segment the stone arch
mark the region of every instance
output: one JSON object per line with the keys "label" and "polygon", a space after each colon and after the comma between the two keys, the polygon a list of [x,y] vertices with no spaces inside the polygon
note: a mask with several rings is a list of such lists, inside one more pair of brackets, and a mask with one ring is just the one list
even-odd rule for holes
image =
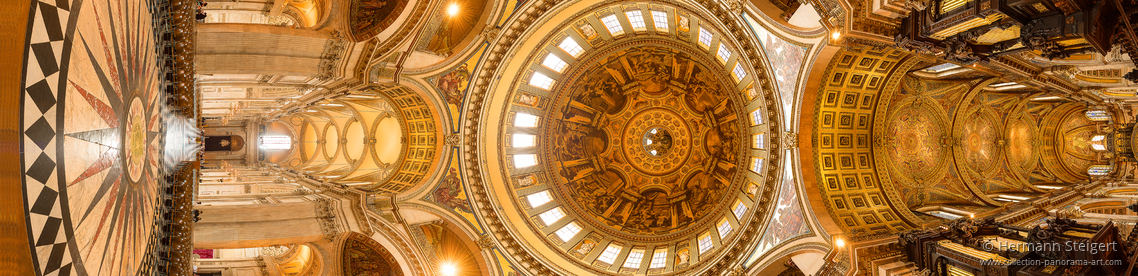
{"label": "stone arch", "polygon": [[340,259],[338,264],[340,269],[339,273],[343,275],[372,275],[362,273],[366,272],[376,275],[388,275],[397,276],[404,275],[404,272],[396,258],[385,247],[375,240],[362,234],[352,232],[346,235],[343,242],[339,246]]}
{"label": "stone arch", "polygon": [[306,243],[307,244],[298,244],[288,247],[288,251],[282,252],[281,255],[274,256],[277,268],[283,276],[318,275],[328,275],[327,259],[326,261],[317,247]]}
{"label": "stone arch", "polygon": [[490,260],[483,254],[480,243],[482,242],[476,230],[461,226],[452,216],[443,214],[435,209],[419,205],[413,205],[412,209],[420,209],[439,217],[437,220],[414,224],[409,226],[409,231],[412,236],[430,270],[437,271],[442,265],[449,264],[454,266],[460,271],[460,275],[492,275]]}

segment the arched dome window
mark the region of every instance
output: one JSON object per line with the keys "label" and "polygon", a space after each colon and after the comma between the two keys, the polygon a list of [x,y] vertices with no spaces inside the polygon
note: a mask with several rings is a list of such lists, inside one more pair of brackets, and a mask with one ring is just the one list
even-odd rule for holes
{"label": "arched dome window", "polygon": [[1109,121],[1110,117],[1106,110],[1089,110],[1084,113],[1087,118],[1092,121]]}
{"label": "arched dome window", "polygon": [[289,136],[281,135],[267,135],[261,137],[260,142],[260,148],[268,150],[286,150],[291,148],[291,139]]}
{"label": "arched dome window", "polygon": [[1100,134],[1098,135],[1094,135],[1091,140],[1091,145],[1094,150],[1099,151],[1106,151],[1107,149],[1106,145],[1104,143],[1106,135]]}
{"label": "arched dome window", "polygon": [[1095,166],[1090,166],[1087,171],[1089,175],[1094,176],[1104,176],[1109,174],[1113,167],[1109,165],[1093,165]]}

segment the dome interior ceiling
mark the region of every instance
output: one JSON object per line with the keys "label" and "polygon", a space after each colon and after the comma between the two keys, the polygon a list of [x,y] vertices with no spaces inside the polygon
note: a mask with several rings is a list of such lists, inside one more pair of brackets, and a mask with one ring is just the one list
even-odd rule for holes
{"label": "dome interior ceiling", "polygon": [[715,209],[723,208],[723,198],[731,188],[737,189],[746,166],[743,157],[746,153],[745,134],[748,130],[739,95],[731,92],[726,75],[703,65],[711,60],[699,60],[676,48],[648,44],[633,46],[613,52],[591,63],[572,68],[562,89],[556,89],[554,99],[546,111],[551,121],[542,128],[542,152],[548,164],[563,164],[554,168],[553,175],[562,197],[572,199],[574,210],[582,210],[602,225],[633,235],[665,235],[685,228]]}
{"label": "dome interior ceiling", "polygon": [[561,266],[599,273],[681,274],[708,269],[715,259],[743,257],[724,255],[754,236],[740,234],[757,225],[753,221],[766,219],[766,205],[772,195],[759,193],[772,187],[767,175],[777,171],[778,158],[772,151],[777,137],[767,132],[777,126],[775,90],[759,68],[761,53],[743,53],[740,43],[686,9],[663,5],[639,3],[616,6],[598,3],[559,26],[559,30],[543,36],[539,46],[525,57],[524,70],[510,81],[497,84],[510,89],[506,102],[492,102],[490,111],[504,104],[499,150],[492,151],[504,165],[503,175],[514,198],[498,199],[529,219],[525,226],[515,226],[536,236],[526,243],[541,243],[558,253],[539,256]]}

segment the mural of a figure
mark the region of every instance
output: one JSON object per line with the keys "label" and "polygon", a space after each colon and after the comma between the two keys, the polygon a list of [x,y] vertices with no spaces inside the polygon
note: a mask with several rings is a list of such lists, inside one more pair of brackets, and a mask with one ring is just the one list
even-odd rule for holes
{"label": "mural of a figure", "polygon": [[449,104],[461,105],[470,77],[470,72],[465,63],[438,78],[436,87],[443,93],[446,99]]}
{"label": "mural of a figure", "polygon": [[455,168],[451,168],[445,180],[433,191],[431,195],[436,203],[454,210],[462,211],[468,213],[472,212],[469,201],[464,198],[458,198],[459,194],[463,192],[463,188],[456,169]]}

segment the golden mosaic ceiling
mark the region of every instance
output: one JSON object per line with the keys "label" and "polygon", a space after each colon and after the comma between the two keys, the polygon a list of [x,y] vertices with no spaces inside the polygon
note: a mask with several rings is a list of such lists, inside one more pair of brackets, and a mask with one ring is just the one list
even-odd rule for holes
{"label": "golden mosaic ceiling", "polygon": [[744,133],[748,131],[740,95],[728,91],[733,86],[725,73],[708,67],[713,61],[674,47],[654,46],[646,42],[585,58],[592,65],[568,72],[565,89],[557,91],[545,111],[553,117],[542,131],[544,156],[556,171],[554,180],[564,198],[572,199],[574,210],[583,210],[599,224],[631,235],[666,235],[685,228],[721,206],[726,191],[740,184],[745,149]]}

